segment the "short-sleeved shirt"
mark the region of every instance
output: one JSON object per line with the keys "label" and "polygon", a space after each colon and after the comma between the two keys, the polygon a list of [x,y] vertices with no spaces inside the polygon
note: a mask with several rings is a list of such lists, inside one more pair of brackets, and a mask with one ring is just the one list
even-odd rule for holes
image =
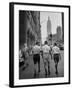
{"label": "short-sleeved shirt", "polygon": [[60,51],[59,47],[55,46],[52,48],[53,54],[59,54],[60,52]]}
{"label": "short-sleeved shirt", "polygon": [[50,49],[50,46],[46,45],[45,44],[42,48],[43,53],[49,53]]}
{"label": "short-sleeved shirt", "polygon": [[23,57],[22,56],[22,53],[20,49],[19,51],[19,58]]}
{"label": "short-sleeved shirt", "polygon": [[40,46],[36,45],[35,45],[32,50],[33,52],[33,54],[39,54],[40,52]]}
{"label": "short-sleeved shirt", "polygon": [[51,46],[45,45],[42,47],[43,55],[44,62],[48,62],[49,61],[49,57],[50,47]]}

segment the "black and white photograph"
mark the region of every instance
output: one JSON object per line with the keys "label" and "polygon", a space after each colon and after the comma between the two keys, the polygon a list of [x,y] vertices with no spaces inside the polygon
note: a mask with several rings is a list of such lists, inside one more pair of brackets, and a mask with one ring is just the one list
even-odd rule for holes
{"label": "black and white photograph", "polygon": [[64,75],[64,13],[47,12],[33,11],[19,11],[19,67],[20,65],[19,70],[19,79],[23,79],[36,78],[42,78],[49,77],[47,78],[54,77],[63,77]]}
{"label": "black and white photograph", "polygon": [[[68,6],[54,6],[38,4],[27,4],[11,3],[11,9],[10,7],[11,12],[10,16],[11,24],[10,29],[13,30],[11,36],[12,34],[14,35],[10,37],[12,38],[13,36],[12,42],[15,44],[11,44],[14,46],[11,46],[11,50],[13,50],[12,54],[11,52],[11,57],[13,56],[13,62],[11,58],[10,66],[12,68],[10,72],[10,80],[14,81],[12,82],[14,83],[9,83],[13,86],[36,85],[42,85],[46,84],[51,85],[49,84],[69,83],[70,77],[69,78],[70,70],[69,72],[70,67],[69,48],[69,33],[70,29],[69,24],[69,11],[70,7]],[[13,73],[11,76],[11,72]],[[65,40],[66,38],[66,42]],[[12,66],[11,64],[12,62]],[[13,15],[15,16],[12,16]]]}

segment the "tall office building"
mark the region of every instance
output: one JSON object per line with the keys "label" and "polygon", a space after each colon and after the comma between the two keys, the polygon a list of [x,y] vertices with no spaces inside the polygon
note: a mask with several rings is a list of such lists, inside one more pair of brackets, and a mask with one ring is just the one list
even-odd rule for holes
{"label": "tall office building", "polygon": [[63,40],[62,39],[61,27],[59,25],[57,28],[57,41]]}
{"label": "tall office building", "polygon": [[50,35],[51,33],[51,22],[50,17],[48,17],[47,26],[47,34]]}
{"label": "tall office building", "polygon": [[62,13],[62,40],[64,43],[64,13]]}
{"label": "tall office building", "polygon": [[19,45],[20,47],[24,45],[26,43],[28,47],[32,45],[36,42],[36,40],[40,41],[41,40],[41,36],[40,23],[40,12],[38,11],[19,11]]}

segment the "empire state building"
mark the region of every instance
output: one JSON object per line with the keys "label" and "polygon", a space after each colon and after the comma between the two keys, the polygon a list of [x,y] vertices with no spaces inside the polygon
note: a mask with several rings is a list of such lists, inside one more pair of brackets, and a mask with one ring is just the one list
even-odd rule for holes
{"label": "empire state building", "polygon": [[47,35],[50,35],[51,33],[51,22],[50,17],[48,17],[47,26]]}

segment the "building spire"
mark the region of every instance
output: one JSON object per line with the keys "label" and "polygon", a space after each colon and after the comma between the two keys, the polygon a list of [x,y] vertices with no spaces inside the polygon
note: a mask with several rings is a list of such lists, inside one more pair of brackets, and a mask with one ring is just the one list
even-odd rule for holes
{"label": "building spire", "polygon": [[51,21],[49,16],[48,15],[47,27],[47,33],[48,35],[51,34]]}

